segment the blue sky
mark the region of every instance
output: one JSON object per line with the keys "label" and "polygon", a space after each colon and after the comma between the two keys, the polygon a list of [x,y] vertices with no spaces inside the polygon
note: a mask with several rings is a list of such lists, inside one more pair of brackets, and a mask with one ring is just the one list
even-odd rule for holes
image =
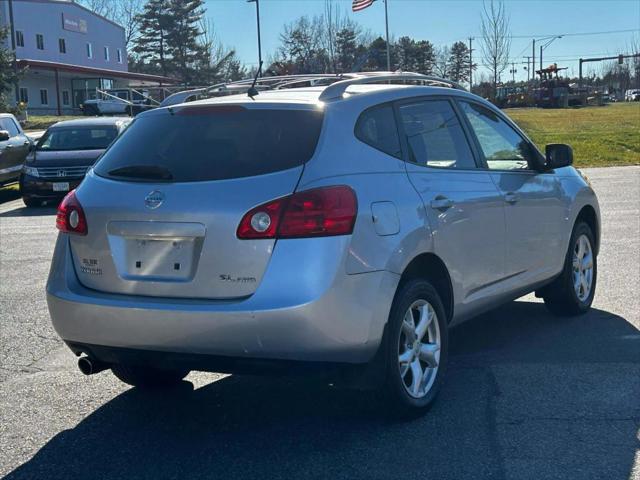
{"label": "blue sky", "polygon": [[[507,0],[506,5],[511,21],[512,36],[526,38],[513,38],[511,52],[512,62],[527,62],[523,55],[531,55],[531,37],[539,38],[547,35],[628,30],[635,31],[604,34],[566,36],[557,40],[544,51],[544,64],[556,62],[561,66],[569,67],[569,73],[578,75],[577,59],[581,57],[614,55],[627,52],[633,37],[640,44],[640,0],[535,0]],[[405,35],[418,39],[426,39],[438,46],[480,35],[481,0],[388,0],[390,35],[395,38]],[[226,46],[235,48],[241,60],[249,65],[257,63],[257,51],[255,5],[244,0],[206,0],[208,16],[213,22],[217,36]],[[320,15],[324,9],[324,0],[260,0],[263,53],[264,61],[277,49],[283,25],[302,15]],[[366,10],[356,13],[350,12],[351,0],[335,0],[344,12],[374,34],[384,34],[384,4],[379,0]],[[516,78],[526,78],[526,71],[519,64]],[[474,61],[481,63],[478,38],[473,45],[478,47]]]}

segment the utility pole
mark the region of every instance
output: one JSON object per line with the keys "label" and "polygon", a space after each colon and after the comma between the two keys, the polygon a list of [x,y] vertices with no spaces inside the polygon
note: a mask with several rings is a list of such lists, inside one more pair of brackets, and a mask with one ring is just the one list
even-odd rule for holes
{"label": "utility pole", "polygon": [[472,72],[473,74],[473,58],[472,56],[473,52],[472,43],[473,37],[468,37],[469,43],[469,91],[473,90],[472,89],[473,83]]}
{"label": "utility pole", "polygon": [[516,63],[512,62],[512,67],[511,71],[512,75],[512,82],[515,83],[515,75],[516,71],[515,64]]}
{"label": "utility pole", "polygon": [[530,77],[530,61],[531,57],[529,56],[522,57],[527,59],[527,80],[529,83]]}
{"label": "utility pole", "polygon": [[533,44],[532,49],[532,67],[531,78],[534,83],[536,78],[535,75],[535,59],[536,61],[535,54],[535,49],[536,41],[534,37],[532,44]]}
{"label": "utility pole", "polygon": [[261,42],[260,21],[259,0],[247,0],[248,3],[256,3],[256,11],[257,29],[258,51],[258,56],[259,64],[258,62],[259,67],[258,68],[259,72],[258,73],[259,77],[262,77],[261,67],[262,63]]}

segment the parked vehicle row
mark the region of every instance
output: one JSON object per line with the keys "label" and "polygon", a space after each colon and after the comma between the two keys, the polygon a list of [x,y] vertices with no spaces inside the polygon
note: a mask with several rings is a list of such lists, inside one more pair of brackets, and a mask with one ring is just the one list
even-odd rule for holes
{"label": "parked vehicle row", "polygon": [[445,378],[449,327],[534,290],[554,314],[575,315],[588,311],[595,293],[600,232],[598,201],[587,180],[572,165],[573,153],[568,145],[549,144],[544,155],[498,108],[444,80],[413,74],[359,74],[328,86],[262,91],[179,104],[142,113],[109,147],[76,190],[64,197],[57,214],[58,237],[46,290],[53,327],[79,359],[79,368],[88,375],[108,368],[123,381],[143,388],[173,385],[194,369],[224,372],[285,371],[310,366],[348,372],[360,383],[379,389],[389,400],[393,413],[424,411],[434,400]]}
{"label": "parked vehicle row", "polygon": [[88,169],[92,167],[96,160],[132,120],[127,117],[108,117],[58,122],[47,129],[43,135],[36,139],[28,137],[15,117],[10,114],[0,114],[0,186],[8,183],[19,182],[21,195],[27,207],[41,206],[43,202],[58,202],[71,190],[77,187],[83,179]]}

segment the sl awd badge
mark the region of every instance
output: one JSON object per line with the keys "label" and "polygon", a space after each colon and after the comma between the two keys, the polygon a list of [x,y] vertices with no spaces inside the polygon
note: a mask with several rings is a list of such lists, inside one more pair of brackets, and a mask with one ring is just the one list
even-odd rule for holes
{"label": "sl awd badge", "polygon": [[146,195],[144,200],[146,207],[150,209],[155,209],[161,206],[165,198],[163,193],[159,191],[155,190]]}

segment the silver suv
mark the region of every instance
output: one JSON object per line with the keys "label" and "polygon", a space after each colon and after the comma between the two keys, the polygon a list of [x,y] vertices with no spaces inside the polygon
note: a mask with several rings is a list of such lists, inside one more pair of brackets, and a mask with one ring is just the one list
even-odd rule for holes
{"label": "silver suv", "polygon": [[160,108],[140,115],[108,149],[76,191],[69,193],[58,209],[57,226],[60,230],[47,287],[48,306],[56,330],[78,357],[81,370],[88,375],[109,367],[118,378],[135,386],[156,387],[179,382],[192,369],[226,372],[290,371],[300,366],[332,367],[381,390],[401,412],[422,411],[433,401],[442,383],[448,361],[448,327],[535,290],[554,314],[576,315],[589,309],[595,293],[600,226],[598,201],[587,180],[573,166],[570,146],[553,144],[543,156],[521,130],[494,106],[446,81],[413,74],[356,75],[328,80],[280,79],[234,86],[250,93],[212,98]]}

